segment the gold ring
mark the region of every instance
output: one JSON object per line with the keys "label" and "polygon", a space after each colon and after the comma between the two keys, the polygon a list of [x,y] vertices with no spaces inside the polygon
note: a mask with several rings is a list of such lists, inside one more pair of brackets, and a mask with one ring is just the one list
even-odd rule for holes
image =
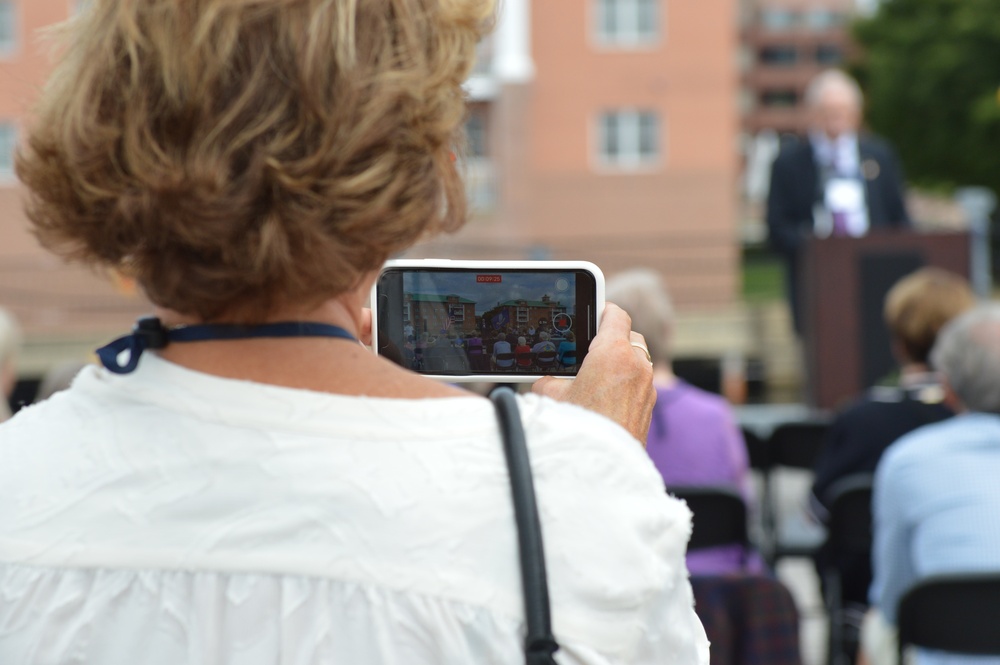
{"label": "gold ring", "polygon": [[635,342],[630,342],[632,347],[641,349],[645,353],[646,357],[650,364],[653,364],[651,356],[649,351],[647,347],[639,343]]}

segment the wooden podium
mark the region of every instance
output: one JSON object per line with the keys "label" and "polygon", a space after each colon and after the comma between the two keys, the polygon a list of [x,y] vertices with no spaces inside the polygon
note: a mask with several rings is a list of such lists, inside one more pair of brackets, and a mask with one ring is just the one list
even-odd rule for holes
{"label": "wooden podium", "polygon": [[889,335],[883,321],[883,301],[888,290],[902,277],[923,266],[931,265],[968,277],[970,266],[970,239],[967,233],[920,234],[906,230],[873,232],[863,238],[839,238],[813,239],[807,245],[799,271],[799,301],[805,357],[807,394],[813,406],[823,409],[834,409],[893,372],[897,363],[891,352]]}

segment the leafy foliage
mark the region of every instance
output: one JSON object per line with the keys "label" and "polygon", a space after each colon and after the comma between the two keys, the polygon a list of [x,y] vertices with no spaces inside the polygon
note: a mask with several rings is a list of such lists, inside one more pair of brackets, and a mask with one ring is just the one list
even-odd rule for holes
{"label": "leafy foliage", "polygon": [[855,36],[865,55],[853,68],[867,95],[867,119],[873,131],[890,139],[898,150],[908,178],[916,184],[936,188],[970,185],[985,185],[1000,193],[1000,2],[996,0],[884,0],[876,14],[855,24]]}

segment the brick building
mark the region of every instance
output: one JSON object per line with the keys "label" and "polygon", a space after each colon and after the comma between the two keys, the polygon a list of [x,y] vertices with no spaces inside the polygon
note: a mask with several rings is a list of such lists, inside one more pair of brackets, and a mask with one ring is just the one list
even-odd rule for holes
{"label": "brick building", "polygon": [[[504,0],[496,32],[483,44],[477,68],[467,85],[470,101],[469,150],[462,160],[475,213],[462,232],[418,246],[409,255],[466,258],[539,258],[592,260],[610,274],[629,266],[646,265],[663,271],[681,311],[732,308],[738,293],[739,244],[736,230],[738,129],[737,0]],[[41,250],[25,226],[20,189],[12,174],[12,151],[31,104],[48,71],[48,46],[38,37],[40,29],[65,19],[87,3],[83,0],[0,0],[0,305],[10,307],[24,324],[30,343],[22,370],[35,373],[64,357],[75,357],[128,327],[148,306],[141,296],[83,268],[68,267]]]}
{"label": "brick building", "polygon": [[505,0],[497,31],[483,47],[478,67],[467,87],[474,106],[468,124],[470,143],[465,165],[476,214],[460,233],[414,248],[411,257],[586,259],[594,262],[608,274],[640,264],[662,271],[681,310],[725,308],[735,303],[738,291],[739,244],[736,227],[738,140],[737,0]]}
{"label": "brick building", "polygon": [[468,333],[478,328],[475,309],[476,302],[456,295],[435,295],[404,293],[404,310],[403,317],[404,325],[412,325],[415,334],[426,333],[436,335],[442,330]]}
{"label": "brick building", "polygon": [[741,99],[743,114],[743,129],[752,136],[765,128],[782,133],[804,133],[808,127],[803,99],[805,90],[812,78],[825,69],[843,66],[852,54],[849,27],[856,10],[856,0],[744,0],[741,33],[743,72]]}
{"label": "brick building", "polygon": [[487,329],[496,329],[502,327],[508,327],[513,330],[526,329],[530,327],[538,327],[541,322],[543,327],[551,324],[559,314],[573,314],[559,301],[554,301],[547,295],[543,295],[540,300],[528,300],[524,299],[504,301],[483,314],[482,318]]}

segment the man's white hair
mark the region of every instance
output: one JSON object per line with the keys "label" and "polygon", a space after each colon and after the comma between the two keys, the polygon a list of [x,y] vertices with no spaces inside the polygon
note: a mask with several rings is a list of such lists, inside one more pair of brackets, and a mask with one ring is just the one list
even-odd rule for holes
{"label": "man's white hair", "polygon": [[828,90],[839,88],[847,91],[851,94],[859,109],[863,103],[863,94],[856,81],[841,70],[832,69],[824,71],[812,79],[806,89],[804,98],[807,106],[814,107],[818,105]]}

